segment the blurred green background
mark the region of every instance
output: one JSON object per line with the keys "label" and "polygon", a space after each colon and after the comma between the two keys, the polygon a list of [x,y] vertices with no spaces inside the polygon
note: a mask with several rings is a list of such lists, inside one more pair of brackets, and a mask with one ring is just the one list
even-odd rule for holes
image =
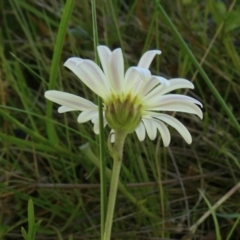
{"label": "blurred green background", "polygon": [[[129,135],[125,145],[123,166],[120,178],[127,190],[127,194],[119,191],[115,211],[112,239],[197,239],[201,240],[230,239],[240,239],[239,214],[240,205],[238,189],[218,208],[214,214],[203,221],[194,234],[189,234],[189,230],[210,207],[199,192],[200,188],[212,206],[239,182],[240,174],[240,137],[232,121],[227,115],[197,70],[188,54],[184,50],[159,11],[155,1],[147,0],[96,0],[99,44],[103,44],[112,49],[120,47],[124,50],[125,68],[136,64],[143,52],[152,49],[160,49],[163,53],[155,59],[151,66],[152,73],[168,78],[181,77],[194,81],[195,89],[187,92],[189,96],[199,99],[203,104],[204,117],[203,122],[193,115],[181,113],[175,116],[189,129],[194,141],[188,146],[176,131],[171,129],[171,145],[164,149],[160,138],[154,141],[147,139],[143,142],[139,142],[135,134]],[[46,100],[43,93],[49,89],[50,68],[60,22],[65,2],[58,0],[11,0],[0,1],[1,15],[0,42],[0,173],[0,239],[22,239],[21,226],[27,227],[27,203],[29,198],[33,198],[36,220],[43,220],[35,239],[67,239],[72,234],[74,239],[99,239],[100,229],[100,186],[98,162],[92,160],[78,148],[87,142],[94,153],[98,157],[98,137],[93,132],[91,123],[77,124],[77,112],[57,114],[57,104],[53,104],[53,119],[46,116]],[[194,0],[162,1],[162,6],[179,32],[238,121],[240,117],[240,1]],[[97,103],[97,97],[74,75],[62,66],[65,60],[73,55],[94,60],[93,34],[91,4],[89,0],[75,1],[74,9],[69,21],[56,80],[52,89],[61,90],[81,96]],[[47,129],[49,122],[53,122],[55,142],[50,141]],[[107,166],[111,169],[112,161],[107,153]],[[129,193],[137,199],[135,203],[130,200]],[[106,140],[110,129],[106,127],[105,134]]]}

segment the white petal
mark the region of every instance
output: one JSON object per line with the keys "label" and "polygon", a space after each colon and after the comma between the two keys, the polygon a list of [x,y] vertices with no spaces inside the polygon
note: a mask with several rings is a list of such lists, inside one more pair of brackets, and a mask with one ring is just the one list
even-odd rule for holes
{"label": "white petal", "polygon": [[138,73],[143,82],[147,82],[150,78],[151,76],[151,72],[147,69],[139,67],[133,67],[136,71],[137,75]]}
{"label": "white petal", "polygon": [[59,114],[60,113],[63,113],[71,111],[73,111],[75,110],[64,106],[60,106],[58,109]]}
{"label": "white petal", "polygon": [[111,82],[111,85],[116,92],[121,92],[124,79],[124,64],[122,50],[119,48],[113,51],[109,59],[108,72],[109,81]]}
{"label": "white petal", "polygon": [[165,114],[158,114],[156,113],[153,117],[161,120],[161,121],[165,122],[177,130],[188,144],[191,144],[192,140],[192,138],[189,132],[185,126],[179,121],[173,117]]}
{"label": "white petal", "polygon": [[141,85],[142,81],[136,69],[134,68],[136,67],[130,67],[126,72],[124,79],[123,88],[124,88],[124,92],[128,93],[131,89],[131,91],[137,87],[139,88]]}
{"label": "white petal", "polygon": [[159,82],[156,78],[151,78],[149,81],[144,84],[142,84],[140,89],[139,90],[139,95],[143,96],[142,97],[146,95],[149,92],[156,86],[160,83]]}
{"label": "white petal", "polygon": [[145,68],[149,68],[150,65],[152,61],[156,54],[161,54],[161,51],[159,50],[151,50],[149,51],[148,51],[145,53],[144,54],[141,58],[138,64],[139,67]]}
{"label": "white petal", "polygon": [[169,84],[170,82],[169,86],[166,87],[162,85],[159,86],[149,93],[146,97],[146,99],[155,98],[157,95],[158,97],[162,95],[170,92],[177,89],[186,88],[194,89],[194,85],[189,81],[185,79],[177,78],[173,79],[168,80]]}
{"label": "white petal", "polygon": [[103,70],[107,80],[109,82],[109,86],[111,82],[110,83],[109,76],[109,60],[112,53],[112,52],[108,47],[100,45],[100,46],[97,47],[98,53],[98,55],[100,59]]}
{"label": "white petal", "polygon": [[77,66],[81,64],[84,60],[84,59],[77,57],[72,57],[70,58],[69,58],[65,61],[64,66],[67,64],[67,66],[69,62],[70,62]]}
{"label": "white petal", "polygon": [[201,109],[199,107],[192,103],[188,102],[174,102],[172,103],[168,103],[164,105],[162,105],[158,107],[150,107],[146,110],[153,111],[171,111],[182,112],[194,114],[198,115],[201,119],[203,118],[203,114]]}
{"label": "white petal", "polygon": [[[91,119],[92,124],[93,123],[96,123],[98,121],[99,117],[100,116],[97,116]],[[104,128],[106,126],[107,122],[105,117],[105,113],[103,110],[103,114]]]}
{"label": "white petal", "polygon": [[166,148],[169,144],[171,139],[170,133],[168,129],[165,124],[160,121],[156,120],[152,122],[155,124],[159,131],[161,135],[163,142],[163,143]]}
{"label": "white petal", "polygon": [[143,141],[145,139],[146,131],[143,123],[141,122],[143,121],[141,121],[137,128],[135,130],[136,133],[139,140],[139,141]]}
{"label": "white petal", "polygon": [[107,75],[108,69],[108,65],[110,56],[112,52],[111,51],[108,47],[100,45],[100,46],[97,47],[98,53],[101,63],[103,69],[105,74]]}
{"label": "white petal", "polygon": [[[82,111],[92,109],[97,109],[98,107],[98,106],[89,101],[85,99],[69,93],[53,90],[49,90],[51,91],[46,91],[44,96],[48,99],[54,102],[64,106],[68,108],[69,109]],[[61,109],[60,110],[61,112]]]}
{"label": "white petal", "polygon": [[138,92],[140,95],[139,91],[141,91],[142,90],[138,90],[144,85],[144,86],[147,85],[151,76],[151,72],[147,69],[142,68],[138,67],[130,67],[127,71],[125,75],[124,82],[124,92],[129,92],[131,89],[131,93],[134,95]]}
{"label": "white petal", "polygon": [[149,119],[147,119],[143,117],[142,120],[144,124],[148,135],[151,140],[154,140],[155,139],[157,135],[157,131],[156,127],[153,123],[153,120]]}
{"label": "white petal", "polygon": [[197,104],[201,106],[202,108],[202,103],[197,100],[191,97],[183,95],[177,94],[166,94],[168,95],[159,96],[161,97],[156,96],[149,99],[148,96],[148,94],[144,100],[143,99],[144,103],[145,104],[151,108],[158,107],[172,103],[174,103],[187,102]]}
{"label": "white petal", "polygon": [[159,76],[157,76],[153,75],[152,77],[157,79],[162,85],[167,87],[171,85],[170,84],[169,80],[166,79],[166,78]]}
{"label": "white petal", "polygon": [[140,88],[139,93],[141,96],[145,96],[148,93],[155,87],[159,84],[160,84],[160,83],[164,85],[163,87],[165,87],[165,88],[170,84],[168,80],[162,77],[154,76],[150,78],[151,79],[147,81],[141,85],[141,90]]}
{"label": "white petal", "polygon": [[88,121],[92,119],[93,118],[98,117],[98,109],[94,110],[90,110],[84,111],[83,112],[79,114],[77,121],[80,123],[83,123]]}
{"label": "white petal", "polygon": [[89,60],[83,60],[80,62],[77,61],[76,58],[69,58],[63,65],[70,69],[73,73],[77,75],[80,79],[85,84],[95,93],[103,98],[108,97],[110,91],[108,82],[107,81],[105,76],[102,71],[93,61]]}
{"label": "white petal", "polygon": [[[186,79],[178,78],[173,78],[175,79],[170,79],[169,81],[170,83],[168,91],[169,93],[169,88],[171,92],[172,90],[173,92],[173,90],[185,88],[194,89],[194,86],[192,82]],[[164,91],[162,94],[168,93],[166,92]]]}
{"label": "white petal", "polygon": [[95,122],[94,125],[93,130],[95,134],[99,134],[100,131],[99,126],[99,121]]}
{"label": "white petal", "polygon": [[[91,119],[91,121],[94,125],[94,128],[93,129],[95,134],[99,134],[100,128],[99,119],[98,115],[97,117]],[[103,126],[104,128],[107,124],[107,121],[105,117],[105,115],[103,112]]]}

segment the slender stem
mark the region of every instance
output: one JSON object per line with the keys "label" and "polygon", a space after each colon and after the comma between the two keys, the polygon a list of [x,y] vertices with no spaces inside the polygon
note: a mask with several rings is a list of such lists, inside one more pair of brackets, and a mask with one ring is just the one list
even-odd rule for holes
{"label": "slender stem", "polygon": [[[100,129],[99,140],[100,160],[101,164],[100,165],[100,172],[101,192],[101,240],[103,236],[105,222],[107,206],[107,198],[106,177],[106,168],[105,147],[103,122],[102,101],[101,97],[98,97],[98,105],[99,121]],[[93,27],[94,45],[95,57],[95,61],[99,66],[99,59],[97,53],[98,38],[97,19],[96,6],[96,2],[95,0],[91,0],[92,8],[92,19]]]}
{"label": "slender stem", "polygon": [[[127,189],[123,183],[119,180],[118,185],[118,190],[132,203],[147,216],[157,220],[159,221],[162,220],[159,216],[152,213],[141,203],[145,200],[144,199],[140,200],[135,198],[133,194]],[[89,143],[85,144],[80,147],[79,148],[92,163],[98,168],[100,168],[100,163],[98,158],[92,151],[89,145]],[[112,171],[108,168],[106,166],[106,177],[109,179],[111,179]],[[0,136],[1,138],[1,134],[0,132]]]}
{"label": "slender stem", "polygon": [[110,240],[112,226],[113,220],[113,216],[115,205],[117,190],[118,183],[121,166],[121,161],[114,160],[114,163],[112,172],[111,185],[109,195],[109,199],[107,211],[107,215],[106,219],[104,232],[103,236],[103,240]]}
{"label": "slender stem", "polygon": [[109,149],[114,162],[113,163],[113,168],[111,177],[111,181],[110,188],[108,204],[107,213],[104,231],[103,238],[103,240],[110,240],[111,234],[112,225],[113,221],[113,217],[116,199],[118,185],[119,181],[119,177],[121,168],[123,152],[123,148],[125,139],[127,135],[125,132],[120,131],[116,131],[115,134],[115,142],[114,146]]}

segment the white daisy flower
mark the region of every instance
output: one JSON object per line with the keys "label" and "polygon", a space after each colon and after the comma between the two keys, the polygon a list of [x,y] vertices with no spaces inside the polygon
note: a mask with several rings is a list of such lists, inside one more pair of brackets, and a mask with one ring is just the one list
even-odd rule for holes
{"label": "white daisy flower", "polygon": [[[168,80],[159,76],[152,75],[148,68],[156,54],[161,54],[161,51],[157,50],[147,51],[141,58],[137,66],[131,67],[124,73],[124,63],[122,51],[120,48],[111,51],[105,46],[98,46],[98,52],[103,70],[93,61],[75,57],[70,58],[63,64],[79,77],[79,79],[91,89],[95,93],[103,99],[103,105],[104,127],[108,124],[112,129],[112,133],[117,130],[122,130],[128,133],[135,131],[139,140],[144,141],[146,133],[151,140],[155,140],[158,130],[162,137],[164,146],[168,146],[170,142],[170,134],[166,124],[170,125],[177,130],[189,145],[192,141],[191,135],[185,126],[175,118],[163,113],[165,111],[173,111],[189,113],[198,115],[202,119],[203,115],[201,109],[196,105],[203,106],[200,102],[194,98],[178,94],[167,94],[171,91],[182,88],[188,88],[193,89],[194,85],[188,80],[180,78],[176,78]],[[77,120],[80,124],[91,120],[94,125],[94,132],[99,135],[99,125],[98,106],[91,102],[78,96],[69,93],[53,90],[45,91],[45,97],[54,102],[61,105],[58,109],[59,114],[70,111],[81,111]]]}

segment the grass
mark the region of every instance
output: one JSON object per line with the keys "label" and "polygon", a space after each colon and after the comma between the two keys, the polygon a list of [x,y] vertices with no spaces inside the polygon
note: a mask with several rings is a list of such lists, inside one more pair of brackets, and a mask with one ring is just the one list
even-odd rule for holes
{"label": "grass", "polygon": [[[113,1],[107,5],[105,1],[97,2],[97,18],[99,43],[108,45],[112,49],[120,46],[124,50],[126,67],[137,64],[139,58],[144,51],[157,48],[162,50],[162,55],[156,58],[151,66],[152,73],[172,78],[178,76],[193,80],[196,89],[187,93],[200,100],[204,106],[204,118],[202,122],[193,115],[177,114],[177,118],[185,124],[193,136],[193,144],[187,145],[177,132],[171,129],[172,138],[170,147],[164,148],[160,138],[155,141],[146,140],[140,144],[134,133],[128,137],[125,145],[123,166],[120,177],[122,185],[119,190],[116,205],[112,239],[212,239],[240,239],[239,222],[239,190],[235,189],[217,209],[213,210],[214,204],[224,197],[239,181],[239,140],[238,124],[240,113],[239,108],[240,74],[239,31],[240,23],[237,17],[240,10],[240,5],[235,0],[229,6],[222,2],[210,0],[205,3],[196,0],[178,1],[173,5],[164,1],[162,6],[196,60],[197,64],[201,63],[202,68],[197,67],[196,63],[181,45],[181,40],[175,36],[169,23],[153,1],[134,1]],[[21,227],[28,229],[27,213],[29,197],[33,200],[35,212],[35,221],[42,220],[35,239],[68,239],[71,234],[74,239],[100,239],[100,185],[98,136],[94,135],[91,124],[77,124],[77,112],[62,114],[56,112],[57,106],[44,99],[44,92],[49,89],[49,79],[53,79],[50,88],[78,94],[97,103],[97,97],[72,74],[62,66],[64,61],[72,56],[94,59],[91,1],[84,0],[75,2],[72,13],[69,17],[66,36],[61,38],[64,47],[58,49],[58,60],[54,62],[56,71],[53,76],[51,67],[59,26],[64,9],[63,1],[20,1],[9,0],[7,4],[1,3],[4,28],[0,29],[0,56],[1,60],[0,83],[0,161],[1,165],[0,190],[0,239],[22,239]],[[209,210],[210,215],[191,233],[189,229]],[[107,177],[112,166],[112,160],[106,153]],[[210,88],[200,70],[203,70],[214,88]],[[226,107],[230,109],[234,117],[229,117]],[[89,142],[90,148],[78,148]],[[110,130],[105,129],[105,140]],[[222,98],[222,102],[218,99],[217,94]]]}

